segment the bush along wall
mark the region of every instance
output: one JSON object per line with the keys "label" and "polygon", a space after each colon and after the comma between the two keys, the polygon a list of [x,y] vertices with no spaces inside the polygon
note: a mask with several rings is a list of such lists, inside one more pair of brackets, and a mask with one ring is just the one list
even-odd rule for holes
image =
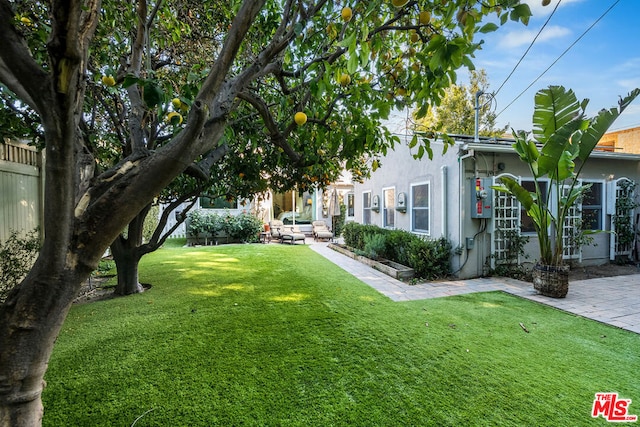
{"label": "bush along wall", "polygon": [[431,239],[419,236],[403,230],[390,230],[371,225],[365,225],[354,223],[347,223],[343,230],[345,244],[357,252],[365,254],[372,251],[372,242],[376,243],[376,255],[407,266],[413,268],[417,277],[428,280],[434,280],[444,278],[451,274],[452,243],[445,238]]}
{"label": "bush along wall", "polygon": [[202,245],[211,245],[229,243],[252,243],[258,241],[259,235],[263,228],[263,222],[259,219],[247,213],[242,213],[238,215],[224,214],[199,209],[188,213],[186,221],[187,237],[187,241],[189,245],[201,244]]}

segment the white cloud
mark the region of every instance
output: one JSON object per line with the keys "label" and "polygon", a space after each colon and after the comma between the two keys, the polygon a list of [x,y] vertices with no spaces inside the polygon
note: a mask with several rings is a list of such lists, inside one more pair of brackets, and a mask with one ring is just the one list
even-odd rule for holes
{"label": "white cloud", "polygon": [[[546,18],[554,9],[559,0],[552,0],[548,6],[542,6],[542,0],[526,0],[522,3],[527,3],[531,10],[533,19]],[[573,3],[579,3],[585,0],[562,0],[560,4],[559,8],[565,7]]]}
{"label": "white cloud", "polygon": [[640,87],[640,76],[636,77],[634,77],[629,79],[625,79],[617,80],[617,85],[622,88],[629,91],[634,89]]}
{"label": "white cloud", "polygon": [[[521,46],[528,45],[534,40],[539,30],[523,30],[519,31],[513,31],[505,35],[501,40],[499,44],[500,47],[508,49],[516,48]],[[565,27],[557,26],[547,26],[537,38],[536,43],[542,43],[551,41],[568,35],[572,32]]]}

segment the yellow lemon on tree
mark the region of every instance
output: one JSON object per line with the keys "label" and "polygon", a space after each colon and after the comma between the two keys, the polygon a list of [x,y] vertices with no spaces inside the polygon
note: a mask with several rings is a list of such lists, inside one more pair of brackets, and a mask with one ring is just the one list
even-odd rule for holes
{"label": "yellow lemon on tree", "polygon": [[307,121],[307,115],[303,112],[297,112],[294,116],[294,120],[296,124],[300,126],[305,124]]}
{"label": "yellow lemon on tree", "polygon": [[27,26],[31,26],[32,24],[31,20],[27,17],[22,17],[21,16],[20,21]]}
{"label": "yellow lemon on tree", "polygon": [[342,86],[346,86],[350,84],[351,82],[351,78],[349,74],[342,74],[340,78],[340,83]]}
{"label": "yellow lemon on tree", "polygon": [[344,7],[341,12],[341,16],[344,22],[348,22],[352,19],[353,13],[351,8],[349,7]]}
{"label": "yellow lemon on tree", "polygon": [[392,0],[392,2],[393,6],[398,8],[402,7],[408,3],[408,0]]}
{"label": "yellow lemon on tree", "polygon": [[422,25],[428,25],[431,19],[431,15],[429,11],[421,11],[419,15],[419,23]]}
{"label": "yellow lemon on tree", "polygon": [[178,124],[181,124],[183,120],[182,115],[176,112],[171,112],[167,114],[166,119],[167,122],[172,123],[174,122],[173,118],[178,118]]}
{"label": "yellow lemon on tree", "polygon": [[412,30],[410,34],[410,41],[413,43],[417,43],[420,39],[419,34],[415,31]]}
{"label": "yellow lemon on tree", "polygon": [[110,76],[102,76],[101,80],[104,85],[109,86],[114,86],[116,82],[115,81],[114,77],[109,75]]}
{"label": "yellow lemon on tree", "polygon": [[173,98],[171,102],[172,102],[173,107],[176,109],[180,109],[182,105],[182,103],[180,99],[178,98]]}

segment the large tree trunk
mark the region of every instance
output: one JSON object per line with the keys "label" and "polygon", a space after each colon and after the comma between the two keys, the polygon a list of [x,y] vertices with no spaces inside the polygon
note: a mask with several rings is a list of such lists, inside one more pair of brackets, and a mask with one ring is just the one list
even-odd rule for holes
{"label": "large tree trunk", "polygon": [[[67,265],[58,271],[52,270],[50,265],[40,257],[33,269],[21,284],[10,293],[4,306],[0,313],[0,374],[0,426],[37,426],[41,424],[43,413],[41,393],[45,385],[44,377],[55,340],[81,283],[90,273],[90,269],[81,268],[81,273]],[[71,286],[59,286],[60,281]]]}
{"label": "large tree trunk", "polygon": [[120,236],[117,240],[121,242],[112,244],[111,247],[113,258],[116,264],[117,274],[117,285],[115,291],[115,295],[128,295],[143,292],[144,288],[139,282],[138,268],[141,257],[137,246],[130,246],[131,239],[124,239]]}
{"label": "large tree trunk", "polygon": [[143,286],[139,283],[138,268],[140,260],[147,252],[143,246],[143,239],[144,221],[151,207],[151,203],[145,208],[128,224],[128,231],[126,237],[121,234],[118,237],[111,245],[111,251],[116,264],[117,274],[117,285],[115,290],[115,294],[120,295],[128,295],[143,292],[144,290]]}
{"label": "large tree trunk", "polygon": [[[226,79],[247,30],[264,4],[264,0],[245,1],[234,19],[222,50],[190,111],[188,124],[171,142],[152,152],[141,150],[89,182],[79,171],[83,135],[79,131],[83,110],[88,50],[101,10],[100,1],[58,0],[47,2],[51,13],[51,30],[47,48],[50,63],[44,68],[37,63],[14,25],[15,15],[8,0],[0,0],[0,34],[3,44],[0,50],[0,73],[4,84],[41,116],[46,145],[44,244],[36,263],[23,282],[10,292],[4,304],[0,306],[0,426],[39,426],[43,413],[41,398],[48,361],[64,320],[82,284],[96,267],[104,252],[119,234],[154,197],[200,155],[216,147],[223,136],[227,118],[237,94],[260,70],[255,66],[249,79]],[[280,51],[274,49],[269,60]]]}

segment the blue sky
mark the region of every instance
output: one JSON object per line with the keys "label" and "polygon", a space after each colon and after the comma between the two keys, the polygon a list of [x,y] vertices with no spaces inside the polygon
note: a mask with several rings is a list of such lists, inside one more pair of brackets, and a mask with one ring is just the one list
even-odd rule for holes
{"label": "blue sky", "polygon": [[[556,6],[559,0],[552,0],[550,6],[542,7],[541,0],[526,0],[534,15],[527,26],[511,21],[494,33],[484,36],[485,43],[482,50],[476,54],[475,67],[487,70],[490,93],[500,89],[492,103],[494,111],[498,113],[497,126],[508,125],[517,130],[531,130],[531,125],[535,92],[550,85],[561,85],[574,90],[579,100],[590,99],[587,113],[591,116],[601,109],[616,106],[620,95],[625,95],[635,87],[640,87],[640,0],[563,0],[536,41],[510,78],[500,87],[523,55]],[[616,130],[640,126],[640,99],[635,100],[609,130]],[[459,75],[459,83],[468,84],[468,74],[461,71]],[[544,71],[557,60],[555,64],[543,75]],[[597,20],[598,22],[576,42]],[[490,101],[490,97],[484,96],[481,100]],[[520,94],[532,83],[531,88]],[[611,10],[598,20],[612,6]]]}

